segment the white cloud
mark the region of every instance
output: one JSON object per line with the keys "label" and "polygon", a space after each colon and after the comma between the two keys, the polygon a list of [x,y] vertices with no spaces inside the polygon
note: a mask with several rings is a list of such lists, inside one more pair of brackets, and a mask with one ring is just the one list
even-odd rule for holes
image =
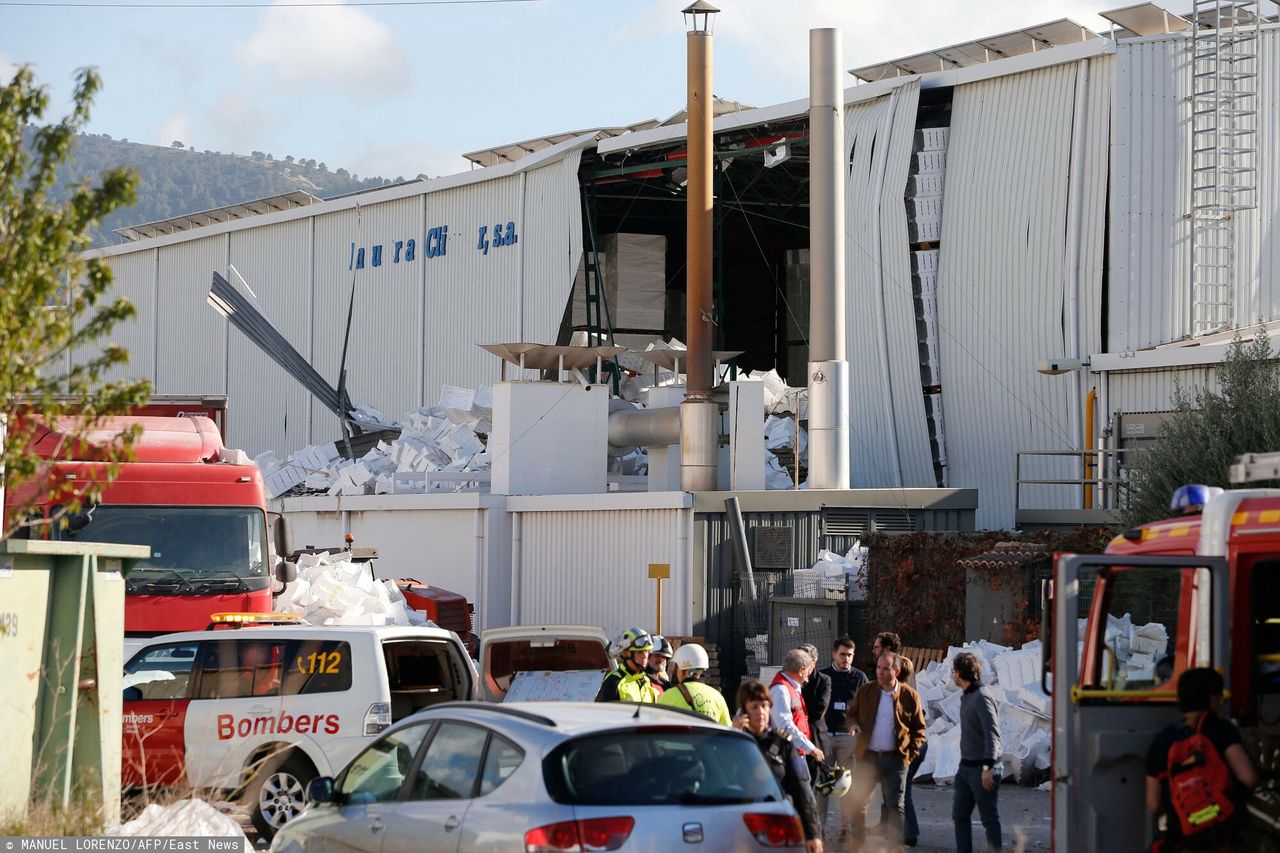
{"label": "white cloud", "polygon": [[469,170],[469,164],[458,155],[443,152],[427,143],[404,142],[400,143],[367,143],[347,150],[343,158],[350,158],[342,165],[363,177],[380,176],[390,180],[400,176],[411,180],[421,173],[433,177],[455,174]]}
{"label": "white cloud", "polygon": [[246,86],[237,86],[222,91],[208,108],[198,116],[199,132],[205,143],[202,147],[227,153],[245,153],[257,149],[264,149],[271,141],[266,137],[273,125],[270,112],[245,95]]}
{"label": "white cloud", "polygon": [[190,118],[184,112],[176,112],[167,117],[154,134],[155,144],[167,146],[174,141],[181,141],[184,147],[195,145],[194,137]]}
{"label": "white cloud", "polygon": [[409,57],[389,28],[362,10],[342,5],[322,8],[291,9],[275,6],[268,8],[257,31],[237,47],[236,54],[247,66],[265,68],[282,84],[340,91],[346,95],[364,100],[383,100],[411,89]]}
{"label": "white cloud", "polygon": [[[748,53],[801,95],[807,90],[809,29],[835,26],[842,31],[845,67],[853,68],[1066,17],[1096,31],[1105,32],[1108,23],[1094,14],[1098,3],[1079,0],[986,0],[980,5],[965,3],[941,3],[936,0],[900,0],[896,3],[836,2],[829,0],[790,0],[782,5],[773,0],[740,0],[716,16],[715,32],[721,51],[731,47]],[[621,32],[633,37],[656,36],[655,27],[670,30],[668,18],[678,20],[666,3],[658,2],[634,18]]]}

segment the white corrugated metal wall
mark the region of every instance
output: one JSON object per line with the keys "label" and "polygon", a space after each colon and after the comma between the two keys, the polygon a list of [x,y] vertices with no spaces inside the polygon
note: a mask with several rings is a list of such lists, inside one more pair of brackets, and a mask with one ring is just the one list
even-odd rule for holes
{"label": "white corrugated metal wall", "polygon": [[[1189,223],[1184,217],[1189,210],[1188,129],[1189,60],[1190,40],[1183,35],[1123,41],[1117,45],[1108,335],[1106,351],[1129,351],[1189,336]],[[1261,32],[1257,130],[1258,208],[1237,215],[1237,325],[1280,317],[1280,240],[1276,240],[1275,217],[1280,208],[1280,27],[1268,26]]]}
{"label": "white corrugated metal wall", "polygon": [[[1045,377],[1034,371],[1037,360],[1066,354],[1065,321],[1071,146],[1078,68],[1075,62],[959,86],[954,90],[938,280],[942,383],[945,393],[950,486],[980,488],[977,526],[989,528],[1013,525],[1014,453],[1018,450],[1068,449],[1081,441],[1071,430],[1069,395],[1076,392],[1073,377]],[[1099,306],[1089,303],[1099,292],[1102,229],[1094,224],[1103,214],[1099,201],[1105,197],[1106,173],[1094,135],[1107,135],[1109,101],[1093,90],[1112,86],[1111,62],[1106,57],[1088,60],[1090,95],[1085,102],[1085,163],[1081,186],[1081,344],[1083,353],[1100,322]],[[1042,507],[1072,505],[1069,490],[1039,495],[1034,488],[1026,495]]]}
{"label": "white corrugated metal wall", "polygon": [[[356,295],[347,365],[347,386],[354,402],[368,402],[391,418],[436,400],[443,384],[474,386],[498,379],[499,362],[476,344],[520,340],[554,343],[581,250],[581,217],[577,169],[585,137],[503,168],[422,185],[391,188],[303,208],[101,250],[116,274],[115,293],[129,297],[139,309],[139,319],[121,328],[116,338],[134,353],[125,375],[150,376],[158,393],[229,394],[229,442],[254,454],[268,449],[284,454],[311,442],[331,441],[339,435],[337,419],[205,304],[211,273],[235,264],[271,321],[329,382],[336,386],[349,299],[354,285]],[[494,227],[514,223],[518,240],[506,245],[477,248],[480,226],[492,242]],[[427,235],[440,225],[449,227],[445,254],[427,258]],[[354,255],[364,249],[364,268],[355,270]],[[415,240],[413,261],[405,254],[410,239]],[[373,247],[381,247],[380,264],[374,265]]]}
{"label": "white corrugated metal wall", "polygon": [[689,541],[692,507],[610,511],[606,505],[578,511],[540,511],[516,510],[517,499],[512,498],[508,506],[521,517],[513,523],[513,538],[518,528],[520,540],[513,543],[514,574],[519,574],[518,624],[598,624],[612,635],[634,624],[653,630],[656,616],[656,581],[648,579],[648,563],[669,563],[672,578],[663,582],[663,631],[675,635],[691,635],[693,628],[693,611],[697,585],[706,581],[693,572]]}
{"label": "white corrugated metal wall", "polygon": [[846,202],[847,341],[851,375],[851,440],[852,481],[855,486],[896,487],[931,486],[935,483],[921,385],[904,194],[912,152],[919,93],[919,78],[911,78],[885,96],[848,107],[844,128],[851,159]]}
{"label": "white corrugated metal wall", "polygon": [[[252,289],[260,308],[304,356],[312,357],[311,321],[312,302],[311,273],[313,219],[309,218],[231,233],[231,262]],[[228,433],[232,436],[252,434],[266,425],[279,437],[270,449],[301,447],[308,443],[310,432],[310,396],[297,381],[268,359],[239,332],[233,329],[228,333],[228,397],[236,402],[228,410]]]}
{"label": "white corrugated metal wall", "polygon": [[[1184,390],[1189,391],[1206,386],[1217,388],[1218,365],[1213,365],[1164,370],[1112,372],[1109,377],[1109,399],[1108,408],[1113,412],[1147,412],[1172,410],[1175,391],[1179,384]],[[1112,443],[1117,442],[1113,436]]]}

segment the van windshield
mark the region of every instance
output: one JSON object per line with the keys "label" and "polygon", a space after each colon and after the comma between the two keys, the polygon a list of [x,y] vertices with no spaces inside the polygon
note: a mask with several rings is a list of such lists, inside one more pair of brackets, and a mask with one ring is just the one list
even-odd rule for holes
{"label": "van windshield", "polygon": [[164,595],[233,593],[264,589],[269,583],[264,552],[265,516],[261,509],[249,507],[190,507],[118,505],[94,505],[69,518],[67,526],[55,525],[54,536],[63,540],[151,546],[152,556],[139,562],[128,577],[127,592],[134,594],[160,594]]}
{"label": "van windshield", "polygon": [[782,794],[758,747],[750,737],[728,731],[689,726],[632,727],[569,740],[553,750],[543,762],[544,781],[553,800],[560,804],[622,806],[667,805],[723,805],[781,801]]}

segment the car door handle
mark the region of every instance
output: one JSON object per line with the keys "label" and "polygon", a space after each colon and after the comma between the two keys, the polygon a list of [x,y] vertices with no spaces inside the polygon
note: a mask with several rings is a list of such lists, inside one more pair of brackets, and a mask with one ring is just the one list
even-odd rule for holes
{"label": "car door handle", "polygon": [[451,831],[461,825],[459,820],[456,816],[452,815],[447,818],[444,824],[445,831]]}
{"label": "car door handle", "polygon": [[384,820],[379,816],[372,818],[370,825],[370,830],[371,834],[376,834],[382,831],[384,827]]}

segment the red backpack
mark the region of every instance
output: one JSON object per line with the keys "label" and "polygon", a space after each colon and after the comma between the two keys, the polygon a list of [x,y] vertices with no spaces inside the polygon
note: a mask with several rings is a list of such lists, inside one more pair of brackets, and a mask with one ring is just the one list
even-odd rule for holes
{"label": "red backpack", "polygon": [[1230,771],[1217,749],[1201,731],[1208,712],[1202,714],[1193,732],[1172,743],[1168,754],[1166,776],[1173,810],[1179,820],[1182,836],[1190,838],[1225,823],[1233,814],[1235,807],[1227,795],[1232,779]]}

